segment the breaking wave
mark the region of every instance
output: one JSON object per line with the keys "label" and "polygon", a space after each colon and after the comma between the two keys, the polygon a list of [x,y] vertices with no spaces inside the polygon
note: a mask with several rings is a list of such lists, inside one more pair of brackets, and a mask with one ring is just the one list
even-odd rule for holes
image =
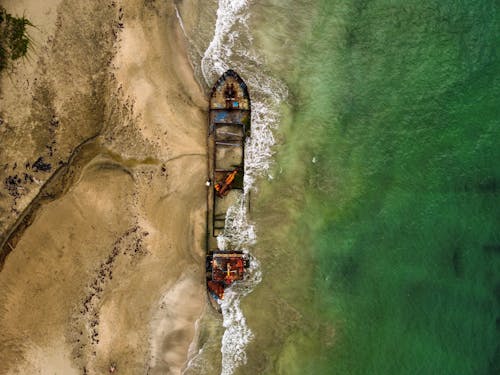
{"label": "breaking wave", "polygon": [[223,326],[225,329],[222,340],[221,353],[222,351],[222,368],[221,375],[231,375],[236,367],[241,364],[245,364],[247,360],[245,349],[247,345],[253,337],[253,333],[247,325],[246,320],[240,305],[241,299],[252,291],[255,285],[261,282],[262,276],[259,263],[256,259],[252,259],[248,271],[248,275],[244,281],[236,284],[227,290],[221,304],[223,315]]}
{"label": "breaking wave", "polygon": [[[256,239],[254,227],[248,220],[247,215],[249,193],[254,187],[256,177],[268,175],[272,156],[272,147],[275,142],[272,131],[279,122],[279,105],[287,96],[287,89],[281,82],[264,73],[263,59],[254,50],[252,46],[253,39],[249,25],[251,0],[219,0],[214,35],[201,60],[201,70],[207,85],[211,86],[227,69],[234,69],[244,80],[249,88],[252,104],[251,137],[247,138],[245,148],[245,184],[242,199],[227,211],[224,235],[217,237],[220,250],[230,247],[247,252]],[[240,307],[240,300],[254,289],[262,278],[258,260],[251,256],[251,265],[247,276],[243,282],[235,284],[226,293],[221,305],[223,316],[223,325],[225,329],[222,340],[222,375],[231,375],[238,366],[245,364],[247,359],[245,350],[254,335],[246,323],[246,319]]]}

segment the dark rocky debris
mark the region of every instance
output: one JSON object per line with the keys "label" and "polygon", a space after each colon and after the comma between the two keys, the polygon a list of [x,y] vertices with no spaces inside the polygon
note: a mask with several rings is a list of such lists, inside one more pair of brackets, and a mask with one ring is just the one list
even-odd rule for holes
{"label": "dark rocky debris", "polygon": [[50,171],[52,167],[53,166],[49,163],[45,163],[43,157],[39,157],[33,164],[32,166],[33,170],[38,171]]}

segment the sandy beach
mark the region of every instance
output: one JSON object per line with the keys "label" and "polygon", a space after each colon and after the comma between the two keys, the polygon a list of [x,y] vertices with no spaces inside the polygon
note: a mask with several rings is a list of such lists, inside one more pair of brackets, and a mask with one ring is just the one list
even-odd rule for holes
{"label": "sandy beach", "polygon": [[14,69],[2,73],[0,87],[1,146],[0,151],[0,231],[3,255],[8,254],[0,266],[0,374],[104,374],[114,363],[119,374],[179,374],[188,360],[190,344],[196,340],[196,323],[205,308],[204,267],[206,203],[206,101],[204,90],[196,81],[187,55],[184,35],[176,16],[174,3],[136,0],[75,2],[62,0],[36,1],[3,1],[10,14],[24,14],[36,27],[29,31],[34,43],[27,59],[15,64]]}

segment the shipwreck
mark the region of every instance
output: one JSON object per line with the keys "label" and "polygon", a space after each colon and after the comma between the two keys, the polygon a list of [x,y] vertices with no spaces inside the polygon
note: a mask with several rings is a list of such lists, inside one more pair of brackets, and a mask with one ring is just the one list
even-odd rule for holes
{"label": "shipwreck", "polygon": [[240,250],[218,250],[217,236],[223,233],[228,209],[243,198],[244,190],[244,165],[245,141],[250,135],[251,105],[247,86],[238,74],[232,70],[228,70],[220,77],[211,90],[209,104],[208,153],[208,164],[209,178],[207,182],[208,190],[207,250],[206,265],[206,280],[208,296],[211,303],[216,309],[220,311],[219,301],[224,299],[224,291],[235,282],[244,278],[246,270],[249,266],[249,259],[247,254]]}

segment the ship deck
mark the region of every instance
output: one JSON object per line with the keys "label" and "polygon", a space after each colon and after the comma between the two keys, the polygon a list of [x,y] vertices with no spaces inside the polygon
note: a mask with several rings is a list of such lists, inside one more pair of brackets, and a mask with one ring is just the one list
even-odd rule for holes
{"label": "ship deck", "polygon": [[[218,81],[212,90],[210,101],[208,142],[209,176],[211,185],[208,191],[207,252],[218,250],[216,237],[223,232],[228,209],[239,201],[243,193],[244,158],[245,150],[245,140],[250,132],[250,101],[246,85],[236,73],[228,70]],[[228,175],[236,169],[239,169],[227,195],[220,197],[214,189],[215,184],[223,182]]]}

